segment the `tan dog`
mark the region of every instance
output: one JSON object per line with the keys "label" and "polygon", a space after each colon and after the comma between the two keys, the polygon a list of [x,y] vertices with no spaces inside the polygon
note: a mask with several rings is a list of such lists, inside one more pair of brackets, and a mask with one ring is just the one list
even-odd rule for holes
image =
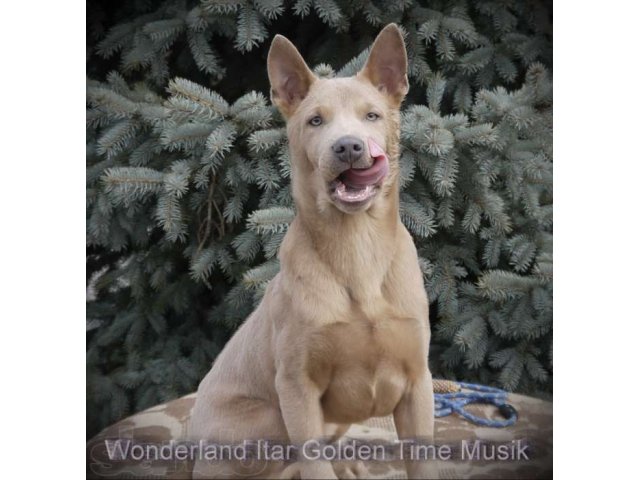
{"label": "tan dog", "polygon": [[[399,219],[399,107],[408,89],[406,52],[400,31],[393,23],[379,33],[363,70],[351,78],[320,79],[314,76],[294,46],[280,34],[274,38],[267,61],[273,100],[286,119],[292,163],[292,186],[297,212],[280,248],[281,271],[269,284],[262,302],[230,340],[199,387],[192,418],[190,438],[235,444],[246,439],[273,439],[297,445],[329,435],[338,438],[352,423],[393,413],[399,437],[433,440],[433,391],[427,361],[429,341],[428,304],[414,242]],[[197,461],[193,478],[261,477],[287,475],[293,470],[278,462],[246,464],[217,461]],[[307,461],[296,463],[302,478],[337,478],[329,461]],[[406,463],[410,479],[429,477],[425,462],[410,461]]]}

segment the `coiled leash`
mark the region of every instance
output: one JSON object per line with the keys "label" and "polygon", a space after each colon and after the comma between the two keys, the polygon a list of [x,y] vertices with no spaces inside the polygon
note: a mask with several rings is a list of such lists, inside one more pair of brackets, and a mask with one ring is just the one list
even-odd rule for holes
{"label": "coiled leash", "polygon": [[[454,412],[469,421],[478,425],[496,428],[508,427],[516,423],[518,415],[515,408],[506,402],[507,398],[507,392],[497,388],[462,382],[455,382],[444,380],[434,380],[435,414],[436,418],[450,415]],[[464,407],[470,404],[490,404],[496,406],[499,412],[505,420],[483,418],[469,413]]]}

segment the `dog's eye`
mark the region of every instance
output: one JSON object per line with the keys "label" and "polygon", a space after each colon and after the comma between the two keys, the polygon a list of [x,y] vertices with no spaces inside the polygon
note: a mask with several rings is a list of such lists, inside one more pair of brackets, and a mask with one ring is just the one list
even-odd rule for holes
{"label": "dog's eye", "polygon": [[374,121],[380,118],[380,117],[381,116],[374,112],[368,112],[366,116],[367,120],[372,121]]}
{"label": "dog's eye", "polygon": [[318,115],[311,118],[308,123],[313,126],[317,126],[321,125],[323,121],[321,116]]}

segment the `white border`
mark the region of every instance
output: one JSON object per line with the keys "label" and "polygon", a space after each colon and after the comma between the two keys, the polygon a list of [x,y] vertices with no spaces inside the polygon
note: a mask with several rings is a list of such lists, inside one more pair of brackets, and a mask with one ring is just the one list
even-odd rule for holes
{"label": "white border", "polygon": [[621,478],[637,475],[635,442],[639,429],[635,400],[638,357],[640,351],[638,306],[634,305],[638,298],[637,217],[640,174],[637,142],[640,137],[640,123],[634,118],[638,113],[638,75],[637,62],[640,28],[637,2],[557,2],[554,14],[554,292],[554,477],[559,478]]}
{"label": "white border", "polygon": [[85,209],[85,2],[35,2],[3,3],[0,36],[2,71],[0,78],[2,97],[2,154],[0,199],[1,211],[1,264],[2,292],[0,305],[2,385],[2,431],[0,447],[4,461],[2,476],[6,478],[85,478],[85,309],[84,305]]}

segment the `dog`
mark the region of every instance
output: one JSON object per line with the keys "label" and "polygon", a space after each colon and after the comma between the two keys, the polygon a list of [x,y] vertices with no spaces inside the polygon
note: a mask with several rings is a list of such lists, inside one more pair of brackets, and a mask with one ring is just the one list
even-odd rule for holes
{"label": "dog", "polygon": [[[400,105],[408,91],[407,56],[401,31],[392,23],[379,32],[363,69],[350,78],[318,78],[313,74],[294,45],[280,34],[273,39],[267,61],[272,101],[285,118],[291,158],[292,193],[297,211],[279,250],[281,270],[269,284],[261,302],[226,345],[199,386],[190,426],[190,438],[226,443],[268,439],[299,446],[312,439],[339,438],[352,424],[377,416],[393,415],[399,438],[433,442],[434,408],[432,380],[427,361],[429,344],[428,303],[415,246],[399,215],[399,143]],[[214,461],[196,461],[193,478],[274,478],[299,476],[304,479],[330,479],[357,474],[354,470],[338,471],[328,460],[299,460],[293,466],[284,462],[245,462],[230,459]],[[431,478],[427,462],[407,461],[408,478]]]}

